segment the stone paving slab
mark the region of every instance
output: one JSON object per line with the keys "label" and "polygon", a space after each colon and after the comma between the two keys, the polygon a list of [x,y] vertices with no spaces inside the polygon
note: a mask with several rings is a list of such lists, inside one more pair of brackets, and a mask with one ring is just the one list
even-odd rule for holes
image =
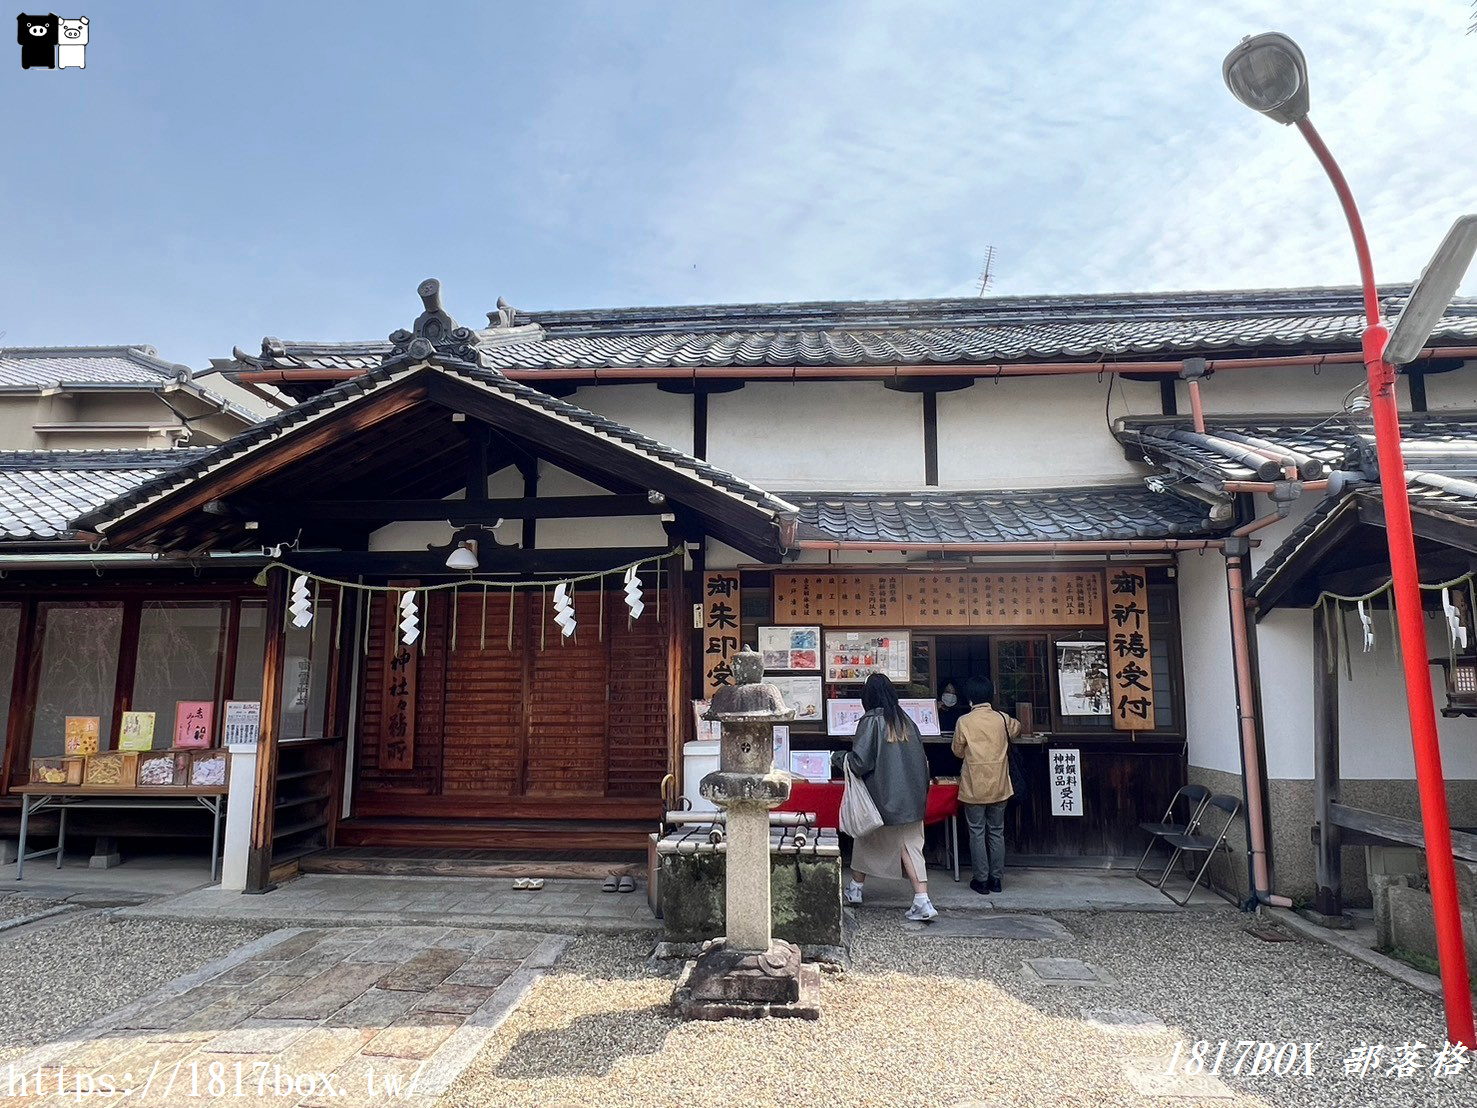
{"label": "stone paving slab", "polygon": [[[75,1076],[135,1074],[130,1105],[237,1103],[214,1095],[192,1095],[183,1083],[193,1074],[270,1072],[301,1083],[271,1098],[280,1106],[392,1104],[421,1108],[447,1090],[499,1025],[573,941],[573,936],[402,926],[369,930],[285,928],[268,934],[229,955],[71,1033],[65,1040],[42,1045],[10,1063],[20,1071],[64,1069]],[[469,981],[450,982],[450,975],[474,970]],[[292,974],[285,971],[298,963],[317,972]],[[158,1080],[145,1089],[143,1080],[151,1075]]]}

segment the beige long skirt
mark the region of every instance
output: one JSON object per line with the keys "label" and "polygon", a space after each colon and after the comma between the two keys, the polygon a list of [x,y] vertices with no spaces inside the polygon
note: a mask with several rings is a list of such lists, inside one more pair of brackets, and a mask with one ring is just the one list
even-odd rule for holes
{"label": "beige long skirt", "polygon": [[867,835],[854,840],[851,869],[865,875],[885,879],[907,879],[902,865],[902,855],[905,850],[910,854],[914,872],[920,879],[926,879],[926,870],[922,852],[924,841],[924,826],[922,820],[908,824],[900,825],[885,825]]}

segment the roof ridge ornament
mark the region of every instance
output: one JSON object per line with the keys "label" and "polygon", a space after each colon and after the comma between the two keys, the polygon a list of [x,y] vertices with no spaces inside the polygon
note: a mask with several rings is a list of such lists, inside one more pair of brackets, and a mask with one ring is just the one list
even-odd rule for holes
{"label": "roof ridge ornament", "polygon": [[519,310],[508,303],[503,297],[499,296],[496,302],[496,311],[487,313],[488,322],[490,327],[496,329],[510,329],[518,325]]}
{"label": "roof ridge ornament", "polygon": [[397,329],[388,336],[393,348],[383,356],[386,363],[407,356],[416,359],[425,359],[437,354],[461,361],[477,364],[476,334],[470,329],[461,325],[442,308],[440,282],[433,277],[420,282],[417,291],[425,309],[416,319],[411,330]]}

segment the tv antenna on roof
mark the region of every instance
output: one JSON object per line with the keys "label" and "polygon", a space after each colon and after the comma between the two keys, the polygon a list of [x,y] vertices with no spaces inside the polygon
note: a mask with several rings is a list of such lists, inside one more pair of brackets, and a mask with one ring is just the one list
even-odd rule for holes
{"label": "tv antenna on roof", "polygon": [[993,283],[993,263],[995,255],[995,249],[992,245],[987,247],[983,268],[979,277],[979,283],[978,296],[983,297]]}

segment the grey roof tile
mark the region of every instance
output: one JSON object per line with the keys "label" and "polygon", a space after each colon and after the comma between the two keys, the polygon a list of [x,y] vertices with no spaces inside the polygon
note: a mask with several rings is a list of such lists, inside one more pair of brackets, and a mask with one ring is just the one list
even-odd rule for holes
{"label": "grey roof tile", "polygon": [[1207,537],[1223,531],[1207,519],[1205,504],[1170,494],[1157,494],[1138,484],[1130,486],[1105,486],[997,491],[928,492],[924,493],[788,492],[783,495],[800,509],[800,522],[837,541],[889,544],[974,544],[1028,541],[1121,540],[1180,537]]}
{"label": "grey roof tile", "polygon": [[[478,332],[482,365],[495,369],[646,367],[655,369],[737,365],[830,365],[965,364],[1052,359],[1089,360],[1145,356],[1184,356],[1236,350],[1306,346],[1358,349],[1364,324],[1358,288],[1305,288],[1297,289],[775,304],[750,304],[532,312],[519,316],[528,326],[526,335],[491,329]],[[237,358],[243,368],[322,369],[362,368],[390,351],[389,342],[315,343],[266,341],[261,357]],[[1457,299],[1435,329],[1434,343],[1477,341],[1477,297]],[[1397,315],[1410,286],[1381,289],[1387,315]]]}
{"label": "grey roof tile", "polygon": [[168,450],[124,450],[0,452],[0,545],[5,541],[63,540],[72,536],[72,521],[105,503],[124,495],[146,481],[211,452],[207,449],[176,449]]}

